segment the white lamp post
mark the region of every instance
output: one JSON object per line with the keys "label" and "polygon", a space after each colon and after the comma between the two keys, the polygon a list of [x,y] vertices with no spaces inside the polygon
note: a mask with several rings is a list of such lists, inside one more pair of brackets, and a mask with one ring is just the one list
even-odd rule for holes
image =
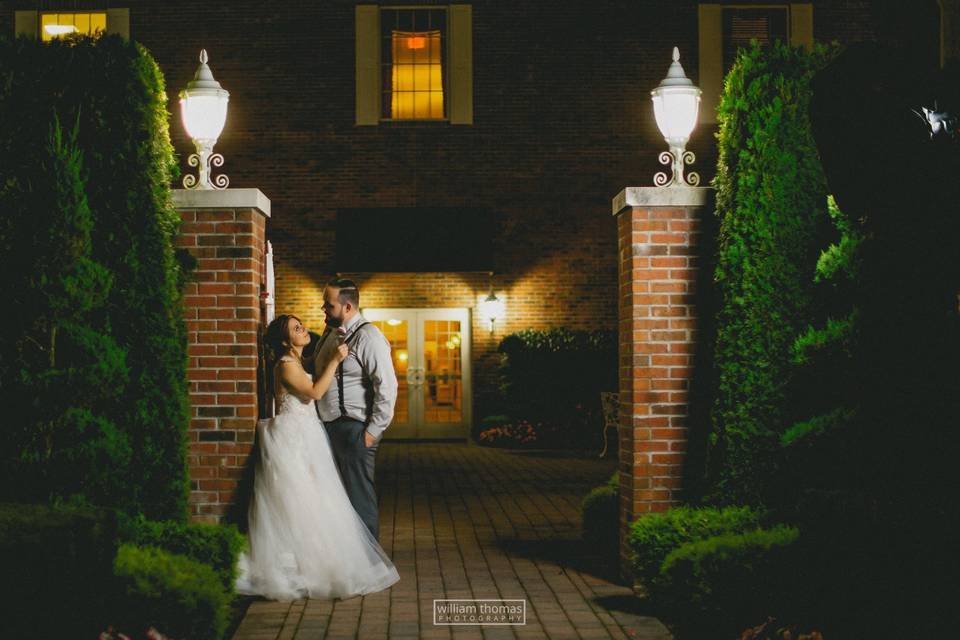
{"label": "white lamp post", "polygon": [[669,147],[669,151],[660,153],[659,159],[661,164],[672,165],[672,176],[668,176],[665,172],[658,172],[653,179],[656,186],[695,186],[699,184],[699,175],[693,172],[684,177],[684,165],[695,161],[694,153],[684,150],[697,120],[701,91],[685,74],[679,60],[679,49],[673,47],[673,61],[666,76],[659,86],[651,92],[656,122]]}
{"label": "white lamp post", "polygon": [[196,153],[189,156],[188,163],[191,167],[198,167],[199,178],[191,174],[186,175],[183,180],[184,187],[188,189],[225,189],[230,182],[226,175],[220,174],[211,183],[210,174],[210,166],[222,166],[224,157],[220,154],[213,154],[212,150],[225,124],[229,94],[215,79],[207,63],[207,52],[203,49],[200,54],[200,64],[193,79],[180,94],[181,115],[185,129],[193,140],[196,148]]}

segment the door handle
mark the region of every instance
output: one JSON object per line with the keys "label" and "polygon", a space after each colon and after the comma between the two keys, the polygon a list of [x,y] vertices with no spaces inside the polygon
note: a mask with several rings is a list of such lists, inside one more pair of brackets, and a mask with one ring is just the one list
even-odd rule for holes
{"label": "door handle", "polygon": [[408,368],[406,377],[408,385],[415,387],[418,387],[423,385],[425,379],[424,370],[421,368]]}

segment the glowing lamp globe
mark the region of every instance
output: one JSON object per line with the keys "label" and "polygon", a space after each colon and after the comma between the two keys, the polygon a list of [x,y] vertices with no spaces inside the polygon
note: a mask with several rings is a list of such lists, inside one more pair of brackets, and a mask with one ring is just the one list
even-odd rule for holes
{"label": "glowing lamp globe", "polygon": [[225,188],[229,182],[228,178],[221,174],[211,182],[210,177],[210,167],[223,165],[223,155],[211,153],[213,148],[223,130],[225,124],[229,94],[215,79],[207,63],[207,51],[201,50],[200,63],[193,80],[180,93],[180,101],[182,121],[185,129],[194,142],[197,152],[188,159],[189,166],[198,166],[199,178],[192,175],[185,176],[183,185],[187,188],[204,189]]}
{"label": "glowing lamp globe", "polygon": [[489,322],[491,333],[494,331],[496,321],[503,318],[505,313],[505,306],[504,301],[498,298],[491,289],[490,294],[480,303],[479,310],[481,317]]}
{"label": "glowing lamp globe", "polygon": [[694,186],[699,183],[699,176],[695,173],[691,173],[685,178],[683,174],[683,164],[696,160],[694,154],[684,149],[697,122],[701,92],[685,74],[679,59],[679,49],[673,47],[673,61],[666,76],[657,88],[651,91],[654,113],[657,125],[671,151],[660,153],[660,163],[673,165],[673,176],[669,177],[664,173],[658,173],[655,177],[655,183],[659,186],[678,186],[687,185]]}

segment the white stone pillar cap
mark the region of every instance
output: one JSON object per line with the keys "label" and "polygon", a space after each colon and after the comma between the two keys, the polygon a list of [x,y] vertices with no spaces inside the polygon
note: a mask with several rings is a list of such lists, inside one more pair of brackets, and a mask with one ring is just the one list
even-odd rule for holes
{"label": "white stone pillar cap", "polygon": [[257,209],[268,219],[271,215],[271,202],[262,191],[256,188],[239,188],[235,189],[212,189],[208,190],[192,189],[172,189],[172,199],[174,206],[177,210],[192,209]]}
{"label": "white stone pillar cap", "polygon": [[612,201],[612,213],[615,217],[625,209],[633,207],[702,207],[707,205],[713,189],[709,187],[671,186],[667,187],[627,187],[614,197]]}

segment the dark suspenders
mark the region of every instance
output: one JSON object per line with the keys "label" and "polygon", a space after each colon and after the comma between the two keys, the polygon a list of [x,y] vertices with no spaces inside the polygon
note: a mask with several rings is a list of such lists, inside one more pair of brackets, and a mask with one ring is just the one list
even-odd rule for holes
{"label": "dark suspenders", "polygon": [[[347,417],[345,405],[344,394],[343,365],[342,361],[338,366],[336,375],[337,379],[339,400],[340,418]],[[363,322],[345,339],[344,343],[349,346],[352,340],[356,337],[360,330],[370,322]],[[362,368],[363,367],[362,362],[357,358]]]}

